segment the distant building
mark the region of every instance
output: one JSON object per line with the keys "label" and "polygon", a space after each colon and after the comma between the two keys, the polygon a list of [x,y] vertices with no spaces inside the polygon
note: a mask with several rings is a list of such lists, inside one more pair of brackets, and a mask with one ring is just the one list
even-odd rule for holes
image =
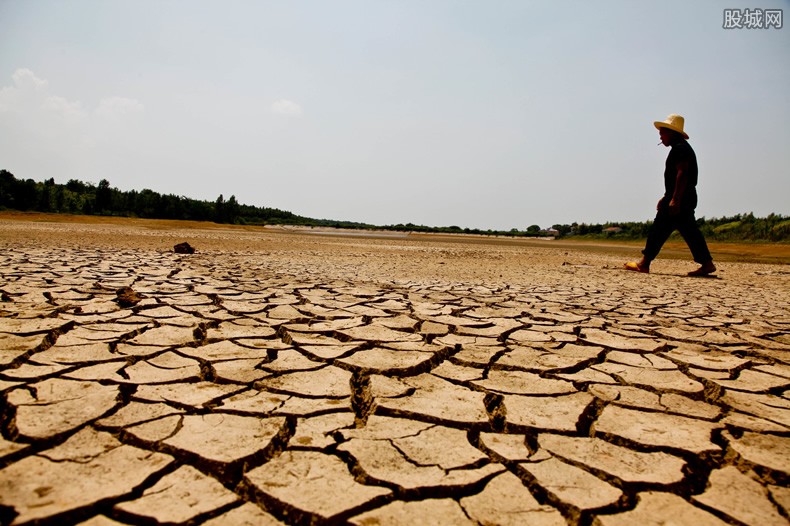
{"label": "distant building", "polygon": [[620,227],[611,227],[603,229],[603,232],[607,234],[616,234],[622,232],[623,229]]}

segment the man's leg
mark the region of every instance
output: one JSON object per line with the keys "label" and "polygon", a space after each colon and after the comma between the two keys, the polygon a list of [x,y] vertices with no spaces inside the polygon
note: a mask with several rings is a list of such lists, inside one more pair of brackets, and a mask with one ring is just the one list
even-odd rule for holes
{"label": "man's leg", "polygon": [[668,212],[661,210],[657,214],[655,219],[649,231],[645,247],[643,251],[642,266],[646,265],[648,268],[652,261],[656,258],[662,247],[676,227],[674,219],[670,216]]}
{"label": "man's leg", "polygon": [[703,276],[715,272],[716,268],[713,264],[711,255],[703,235],[696,223],[693,211],[688,213],[684,213],[678,220],[677,228],[689,247],[695,261],[702,266],[698,269],[688,274],[690,275],[697,276]]}

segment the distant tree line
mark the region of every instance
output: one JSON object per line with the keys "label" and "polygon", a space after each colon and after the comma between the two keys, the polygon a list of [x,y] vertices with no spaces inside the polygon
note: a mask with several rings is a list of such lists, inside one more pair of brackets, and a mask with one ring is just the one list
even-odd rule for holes
{"label": "distant tree line", "polygon": [[221,195],[214,201],[204,201],[171,194],[161,194],[148,189],[125,191],[112,187],[107,179],[102,179],[98,186],[73,179],[64,184],[58,184],[51,178],[39,183],[31,179],[18,179],[7,170],[0,170],[0,209],[61,213],[166,219],[206,221],[236,224],[301,224],[309,220],[283,210],[239,204],[235,196],[226,199]]}
{"label": "distant tree line", "polygon": [[[763,218],[755,217],[752,212],[728,217],[710,218],[701,217],[697,219],[697,223],[705,237],[710,240],[721,241],[755,241],[786,242],[790,241],[790,217],[772,213]],[[551,228],[559,232],[559,237],[573,236],[597,239],[603,238],[628,240],[643,239],[647,237],[652,221],[634,222],[595,224],[576,223],[555,225]],[[673,236],[680,236],[676,231]]]}
{"label": "distant tree line", "polygon": [[[523,230],[515,228],[505,231],[473,229],[455,226],[443,227],[431,227],[412,223],[380,226],[356,222],[309,218],[278,209],[241,204],[233,194],[226,200],[222,194],[214,201],[197,200],[171,194],[164,195],[148,189],[125,191],[112,187],[107,179],[103,179],[96,185],[72,179],[65,184],[56,184],[53,177],[41,183],[30,179],[18,179],[7,170],[0,170],[0,210],[10,210],[182,220],[211,221],[218,223],[258,225],[271,224],[317,226],[352,229],[377,229],[393,231],[436,233],[492,235],[519,237],[573,237],[597,239],[605,238],[629,240],[645,239],[652,222],[638,222],[591,224],[582,223],[556,224],[549,229],[542,229],[537,225],[531,225]],[[790,217],[774,214],[760,219],[749,213],[728,217],[707,219],[703,217],[697,221],[706,239],[722,241],[761,241],[790,242]]]}

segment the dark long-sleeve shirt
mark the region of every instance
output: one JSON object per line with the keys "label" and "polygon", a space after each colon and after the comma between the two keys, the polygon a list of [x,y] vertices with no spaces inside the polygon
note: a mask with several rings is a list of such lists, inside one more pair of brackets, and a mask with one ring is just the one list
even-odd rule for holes
{"label": "dark long-sleeve shirt", "polygon": [[662,202],[663,207],[668,207],[673,197],[677,180],[678,166],[685,164],[683,172],[686,179],[685,190],[678,204],[682,210],[695,210],[697,203],[697,196],[696,187],[698,179],[698,167],[695,152],[686,140],[680,139],[672,145],[666,161],[664,176],[665,188],[665,192]]}

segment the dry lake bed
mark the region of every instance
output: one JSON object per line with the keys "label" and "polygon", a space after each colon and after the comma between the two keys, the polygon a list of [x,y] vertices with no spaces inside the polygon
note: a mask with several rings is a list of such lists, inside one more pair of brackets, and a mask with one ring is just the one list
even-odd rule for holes
{"label": "dry lake bed", "polygon": [[[0,228],[0,524],[116,524],[591,525],[788,525],[790,504],[790,266],[712,246],[720,270],[714,279],[685,278],[694,267],[682,243],[669,246],[648,275],[624,272],[621,264],[638,256],[639,246],[452,236],[318,234],[308,229],[233,227],[194,223],[2,214]],[[173,246],[185,241],[198,250],[192,254],[174,253]]]}

